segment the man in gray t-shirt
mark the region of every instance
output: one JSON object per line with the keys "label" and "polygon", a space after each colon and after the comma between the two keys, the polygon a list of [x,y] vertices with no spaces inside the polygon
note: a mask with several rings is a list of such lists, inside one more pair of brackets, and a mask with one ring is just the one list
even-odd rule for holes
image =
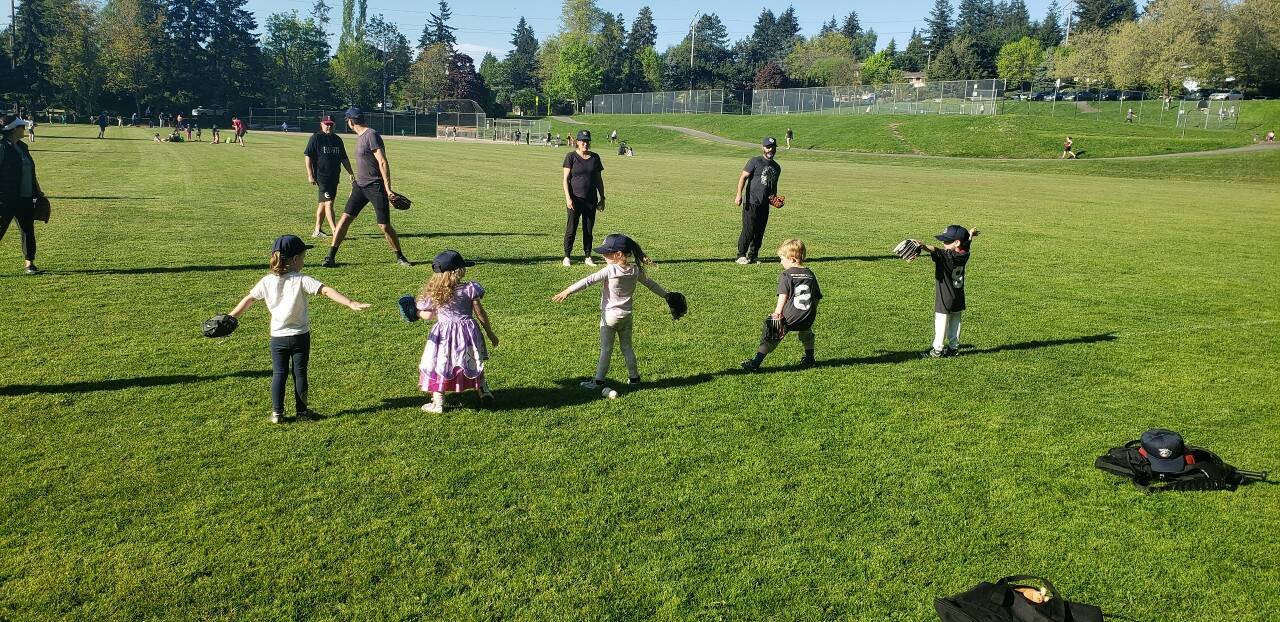
{"label": "man in gray t-shirt", "polygon": [[391,197],[395,196],[391,184],[390,168],[385,153],[385,146],[379,133],[366,125],[362,110],[353,106],[344,113],[349,129],[357,134],[355,153],[356,168],[354,185],[348,201],[335,229],[328,255],[322,263],[322,267],[335,267],[336,254],[346,234],[350,224],[366,205],[373,204],[376,216],[376,221],[388,244],[394,251],[398,265],[405,266],[412,265],[402,252],[397,233],[391,225],[389,209]]}

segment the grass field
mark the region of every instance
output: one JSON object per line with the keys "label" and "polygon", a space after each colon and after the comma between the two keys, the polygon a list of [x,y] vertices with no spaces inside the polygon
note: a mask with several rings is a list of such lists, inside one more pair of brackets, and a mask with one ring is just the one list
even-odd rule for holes
{"label": "grass field", "polygon": [[[358,220],[334,270],[321,269],[314,250],[307,272],[373,308],[358,315],[320,298],[313,302],[312,405],[324,419],[278,427],[268,423],[267,313],[257,305],[225,342],[201,338],[199,321],[230,308],[266,270],[266,252],[275,235],[308,232],[315,197],[301,170],[303,135],[249,134],[250,148],[152,144],[144,131],[112,131],[113,140],[96,141],[90,128],[51,129],[33,147],[55,215],[39,228],[41,276],[22,277],[18,235],[11,230],[0,247],[0,295],[9,311],[0,341],[0,620],[547,620],[931,620],[933,598],[1009,574],[1042,574],[1076,599],[1137,620],[1270,621],[1280,608],[1280,488],[1260,483],[1229,493],[1148,495],[1093,468],[1093,458],[1155,426],[1170,427],[1243,468],[1279,466],[1280,291],[1280,180],[1276,153],[1135,163],[930,161],[783,153],[785,209],[773,214],[765,245],[805,238],[826,297],[818,314],[818,368],[798,371],[799,345],[787,340],[756,375],[737,374],[773,301],[779,267],[732,264],[740,217],[731,194],[746,151],[673,137],[628,159],[605,156],[610,201],[596,232],[626,231],[659,261],[655,279],[689,296],[692,313],[673,324],[658,298],[638,292],[636,347],[647,384],[610,401],[576,388],[595,366],[598,295],[593,289],[557,306],[548,298],[589,270],[560,267],[560,149],[388,140],[396,186],[418,202],[395,220],[415,269],[397,268],[367,213]],[[502,341],[486,368],[498,403],[485,411],[466,398],[442,415],[425,415],[415,383],[426,328],[399,320],[393,300],[422,286],[431,255],[448,246],[482,262],[468,273],[489,290],[485,302]],[[888,252],[902,237],[928,237],[952,221],[982,228],[969,269],[963,357],[918,361],[932,333],[932,269],[926,262],[906,265]]]}

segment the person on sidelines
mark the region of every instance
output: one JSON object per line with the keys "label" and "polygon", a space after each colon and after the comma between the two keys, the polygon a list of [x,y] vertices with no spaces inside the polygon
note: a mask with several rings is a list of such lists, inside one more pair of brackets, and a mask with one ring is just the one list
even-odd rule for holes
{"label": "person on sidelines", "polygon": [[1074,142],[1070,136],[1067,136],[1064,142],[1063,153],[1060,155],[1060,159],[1068,158],[1071,159],[1076,159],[1077,157],[1073,149]]}
{"label": "person on sidelines", "polygon": [[360,311],[369,308],[369,304],[354,301],[316,279],[301,273],[304,263],[305,251],[312,248],[295,235],[283,235],[274,241],[270,256],[270,270],[228,314],[238,319],[256,301],[265,300],[271,315],[270,330],[270,347],[273,369],[271,388],[272,409],[270,419],[272,423],[285,423],[284,389],[291,369],[294,382],[295,416],[301,420],[310,416],[307,400],[308,388],[308,374],[311,338],[308,310],[308,296],[322,295],[354,311]]}
{"label": "person on sidelines", "polygon": [[445,250],[437,255],[432,262],[433,274],[415,301],[419,319],[429,322],[434,320],[419,366],[419,385],[422,390],[430,394],[430,399],[422,408],[425,412],[442,413],[444,408],[444,394],[477,390],[483,401],[493,400],[493,396],[484,375],[484,364],[488,357],[488,350],[479,329],[483,328],[493,346],[499,343],[481,301],[485,292],[483,287],[476,281],[462,282],[467,268],[475,263],[464,260],[461,254],[453,250]]}
{"label": "person on sidelines", "polygon": [[37,124],[35,119],[35,115],[32,113],[28,115],[26,122],[26,128],[28,137],[27,142],[35,143],[36,138],[36,128]]}
{"label": "person on sidelines", "polygon": [[564,256],[562,263],[565,268],[572,265],[571,257],[579,223],[581,223],[585,265],[595,266],[592,256],[592,233],[597,213],[605,210],[605,189],[602,176],[603,164],[598,154],[590,151],[591,135],[590,130],[580,130],[576,137],[576,150],[567,154],[564,159],[562,183],[567,211],[567,219],[563,243]]}
{"label": "person on sidelines", "polygon": [[220,140],[220,131],[218,126],[215,122],[211,127],[211,144],[219,144],[223,141]]}
{"label": "person on sidelines", "polygon": [[781,166],[775,160],[777,145],[775,138],[767,137],[762,142],[762,155],[753,158],[747,162],[739,177],[735,199],[735,204],[743,208],[742,227],[738,243],[736,263],[743,265],[751,263],[758,263],[758,254],[762,244],[771,206],[769,199],[777,194],[778,180],[781,173]]}
{"label": "person on sidelines", "polygon": [[327,221],[330,232],[336,231],[334,212],[334,204],[341,171],[344,167],[349,176],[354,179],[354,172],[346,153],[343,140],[334,131],[335,123],[331,116],[325,116],[320,123],[320,129],[311,136],[304,150],[304,157],[309,183],[318,188],[318,203],[312,237],[317,238],[327,237],[322,228],[322,219]]}
{"label": "person on sidelines", "polygon": [[2,240],[12,221],[16,220],[21,231],[26,274],[35,276],[39,271],[34,262],[36,255],[35,221],[38,202],[47,201],[38,181],[34,161],[26,144],[22,142],[23,132],[27,122],[19,116],[0,115],[0,240]]}
{"label": "person on sidelines", "polygon": [[951,225],[934,238],[944,243],[941,248],[921,243],[922,251],[928,253],[935,265],[935,333],[932,347],[921,354],[922,358],[938,358],[958,355],[960,327],[962,314],[966,307],[964,290],[967,264],[970,259],[971,240],[980,233],[977,229],[968,229],[959,225]]}
{"label": "person on sidelines", "polygon": [[786,149],[790,149],[792,145],[792,141],[794,137],[794,134],[792,128],[788,127],[785,134],[786,145]]}
{"label": "person on sidelines", "polygon": [[1135,113],[1132,108],[1128,108],[1126,116],[1126,123],[1133,123],[1135,119]]}
{"label": "person on sidelines", "polygon": [[610,134],[609,141],[612,145],[618,141],[618,133],[616,129],[613,129]]}
{"label": "person on sidelines", "polygon": [[[796,239],[786,239],[778,249],[778,255],[784,269],[779,279],[776,306],[769,319],[776,321],[780,320],[786,328],[785,332],[796,332],[805,352],[800,362],[800,367],[812,367],[815,363],[815,337],[811,327],[816,319],[818,304],[822,297],[821,289],[813,272],[803,265],[808,255],[804,242]],[[755,357],[742,362],[741,367],[748,371],[758,371],[765,357],[778,346],[785,334],[776,335],[767,321]]]}
{"label": "person on sidelines", "polygon": [[243,147],[245,145],[244,140],[244,136],[246,132],[246,127],[243,121],[237,117],[233,117],[232,122],[232,126],[234,137],[233,142],[238,144]]}
{"label": "person on sidelines", "polygon": [[398,236],[390,221],[390,201],[395,195],[392,189],[390,167],[385,151],[383,140],[378,132],[366,125],[364,115],[359,108],[351,107],[344,114],[349,129],[357,134],[356,145],[356,172],[351,194],[334,231],[328,255],[321,265],[325,267],[336,267],[336,255],[351,223],[367,205],[373,204],[377,223],[400,266],[408,267],[412,265],[403,253]]}
{"label": "person on sidelines", "polygon": [[99,139],[105,138],[105,131],[109,124],[109,120],[105,112],[104,112],[99,115],[97,120],[97,124],[99,128],[99,133],[97,137]]}
{"label": "person on sidelines", "polygon": [[[637,283],[642,283],[651,291],[665,300],[668,292],[648,276],[644,265],[652,266],[654,262],[646,255],[638,244],[626,235],[616,233],[608,235],[602,245],[594,250],[602,255],[607,263],[606,267],[567,287],[552,298],[553,302],[562,302],[569,296],[597,283],[602,283],[600,333],[601,351],[594,378],[579,384],[582,388],[599,391],[604,385],[610,364],[614,339],[616,335],[627,366],[629,384],[636,385],[642,383],[632,344],[632,318],[633,300]],[[634,263],[627,261],[630,253]]]}

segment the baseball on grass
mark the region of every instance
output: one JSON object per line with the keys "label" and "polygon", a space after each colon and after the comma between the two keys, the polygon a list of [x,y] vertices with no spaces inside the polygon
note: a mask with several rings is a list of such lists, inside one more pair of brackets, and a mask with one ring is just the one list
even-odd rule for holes
{"label": "baseball on grass", "polygon": [[602,396],[611,399],[617,399],[618,395],[617,391],[608,387],[604,387],[601,392]]}

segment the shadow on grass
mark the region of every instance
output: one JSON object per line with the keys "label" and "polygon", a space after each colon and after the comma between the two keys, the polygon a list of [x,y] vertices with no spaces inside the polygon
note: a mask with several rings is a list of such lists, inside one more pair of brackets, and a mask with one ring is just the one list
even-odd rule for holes
{"label": "shadow on grass", "polygon": [[421,232],[419,233],[398,233],[398,237],[405,238],[424,238],[447,237],[509,237],[516,236],[539,237],[552,237],[553,234],[547,233],[516,232]]}
{"label": "shadow on grass", "polygon": [[49,271],[54,274],[116,275],[160,274],[177,273],[258,270],[264,270],[266,266],[265,262],[250,264],[226,265],[204,265],[157,267],[115,268],[98,268],[78,270],[63,270]]}
{"label": "shadow on grass", "polygon": [[48,199],[59,200],[159,200],[161,197],[145,196],[63,196],[49,195]]}
{"label": "shadow on grass", "polygon": [[[861,255],[859,256],[833,256],[815,257],[806,259],[806,263],[815,263],[857,261],[868,262],[895,259],[900,259],[895,255]],[[658,265],[667,264],[702,263],[734,263],[736,257],[723,256],[711,258],[688,258],[660,259],[654,260]],[[763,264],[777,264],[776,259],[770,259],[759,262]]]}
{"label": "shadow on grass", "polygon": [[138,377],[50,384],[11,385],[0,387],[0,396],[17,396],[35,394],[83,393],[91,392],[112,391],[135,388],[152,387],[215,381],[233,378],[258,378],[271,376],[271,370],[245,370],[210,376],[201,376],[186,374]]}

